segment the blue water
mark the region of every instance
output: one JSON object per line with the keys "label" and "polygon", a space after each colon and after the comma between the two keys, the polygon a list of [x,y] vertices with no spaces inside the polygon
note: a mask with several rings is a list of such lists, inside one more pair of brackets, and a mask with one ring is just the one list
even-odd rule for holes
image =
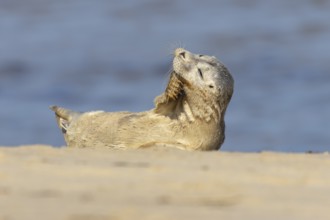
{"label": "blue water", "polygon": [[254,151],[265,150],[301,152],[306,151],[330,151],[330,2],[325,0],[277,0],[225,0],[221,1],[167,0],[114,1],[104,0],[93,1],[81,0],[0,0],[0,145],[45,144],[60,146],[65,143],[55,123],[54,117],[47,106],[55,104],[81,111],[98,110],[117,111],[121,110],[140,111],[152,108],[154,97],[164,89],[171,66],[171,54],[174,47],[183,46],[193,52],[214,55],[227,65],[235,79],[235,93],[226,115],[227,135],[222,150],[235,151]]}

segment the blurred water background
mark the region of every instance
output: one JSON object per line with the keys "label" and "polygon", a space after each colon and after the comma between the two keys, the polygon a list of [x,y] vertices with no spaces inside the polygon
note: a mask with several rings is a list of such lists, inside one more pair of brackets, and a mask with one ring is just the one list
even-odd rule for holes
{"label": "blurred water background", "polygon": [[164,90],[171,65],[172,51],[175,47],[182,46],[193,52],[217,56],[230,70],[235,79],[235,93],[226,115],[226,140],[222,149],[228,151],[253,151],[268,150],[293,152],[316,151],[329,151],[330,145],[330,1],[324,0],[185,0],[125,0],[121,1],[105,0],[0,0],[0,145],[47,144],[58,146],[64,145],[63,138],[55,123],[54,116],[47,106],[55,104],[80,111],[96,110],[119,111],[123,110],[136,111],[148,110],[153,107],[153,98]]}

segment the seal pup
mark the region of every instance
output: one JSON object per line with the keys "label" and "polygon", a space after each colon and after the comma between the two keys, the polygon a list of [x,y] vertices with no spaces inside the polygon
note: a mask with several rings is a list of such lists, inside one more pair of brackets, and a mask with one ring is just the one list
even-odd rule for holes
{"label": "seal pup", "polygon": [[58,124],[64,135],[65,141],[69,147],[96,147],[129,148],[133,149],[151,147],[172,147],[187,150],[218,150],[224,141],[225,135],[225,125],[224,118],[227,107],[231,99],[233,92],[234,80],[226,67],[213,56],[194,54],[182,48],[178,48],[174,51],[173,68],[169,81],[164,93],[154,99],[155,108],[148,111],[135,113],[131,112],[114,112],[94,111],[82,113],[73,111],[55,106],[50,107],[55,113]]}

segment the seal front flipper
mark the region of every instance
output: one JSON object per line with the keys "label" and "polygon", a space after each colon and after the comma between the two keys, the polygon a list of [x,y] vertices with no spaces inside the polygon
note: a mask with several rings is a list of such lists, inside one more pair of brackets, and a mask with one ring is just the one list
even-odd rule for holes
{"label": "seal front flipper", "polygon": [[67,129],[72,121],[74,119],[81,115],[83,113],[73,111],[71,110],[56,106],[50,106],[49,108],[53,111],[55,112],[57,123],[60,128],[64,134],[66,133]]}
{"label": "seal front flipper", "polygon": [[157,113],[165,115],[170,115],[173,113],[179,102],[184,95],[183,87],[183,83],[176,72],[172,71],[168,84],[164,93],[154,99],[155,107],[154,112]]}

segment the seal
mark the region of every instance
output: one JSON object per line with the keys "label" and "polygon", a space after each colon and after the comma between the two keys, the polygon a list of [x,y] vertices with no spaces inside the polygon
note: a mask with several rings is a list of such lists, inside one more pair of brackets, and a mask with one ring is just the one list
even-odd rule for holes
{"label": "seal", "polygon": [[224,119],[226,110],[233,93],[234,81],[228,69],[219,61],[215,57],[206,55],[194,54],[182,48],[177,48],[174,52],[173,67],[168,84],[163,94],[154,99],[155,108],[144,112],[114,112],[94,111],[82,113],[55,106],[49,108],[55,112],[57,122],[64,135],[65,141],[69,147],[99,147],[122,148],[129,148],[133,149],[151,147],[172,147],[187,150],[218,150],[224,142],[225,136],[225,124]]}

